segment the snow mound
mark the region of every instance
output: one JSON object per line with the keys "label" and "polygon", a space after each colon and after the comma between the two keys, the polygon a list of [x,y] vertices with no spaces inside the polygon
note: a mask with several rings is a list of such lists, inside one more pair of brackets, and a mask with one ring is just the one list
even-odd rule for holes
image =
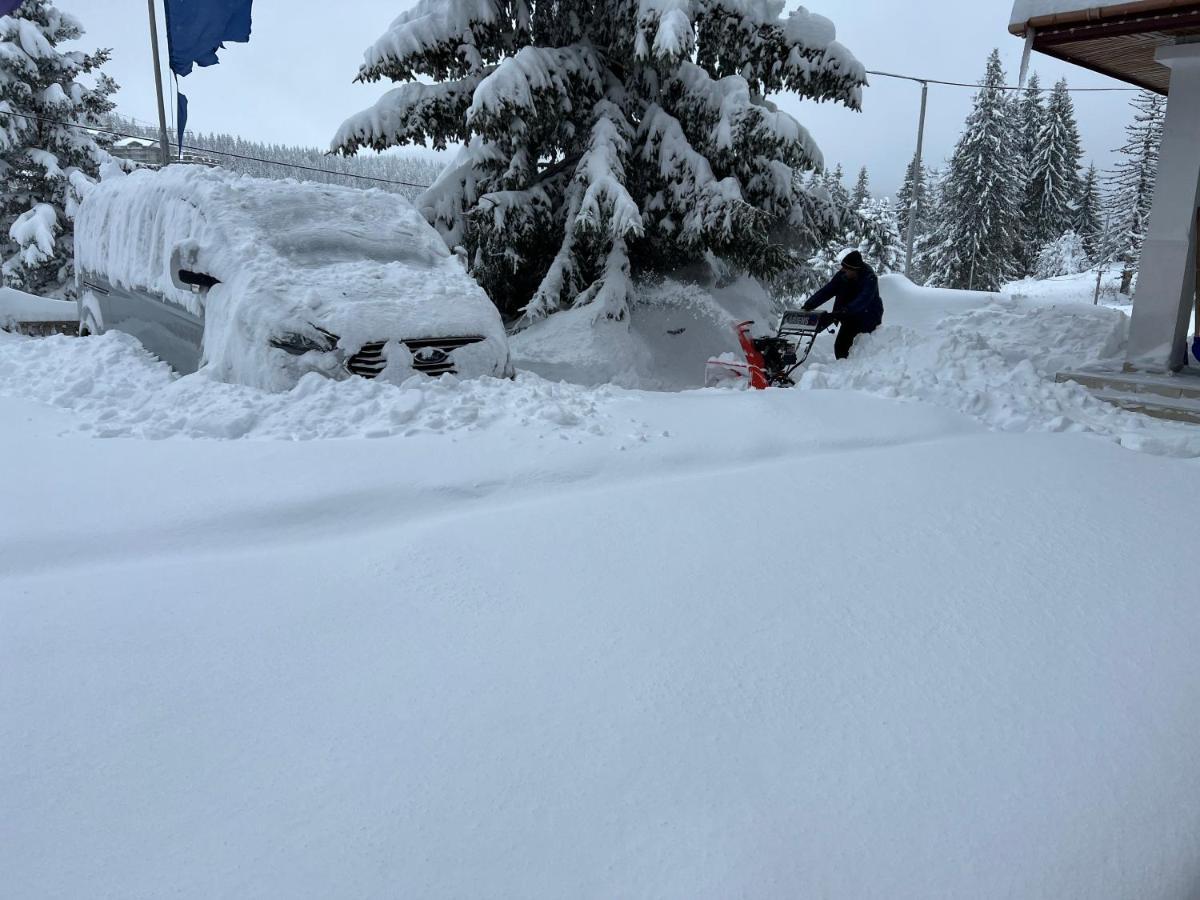
{"label": "snow mound", "polygon": [[801,389],[859,390],[883,397],[920,401],[961,411],[992,428],[1010,432],[1075,432],[1099,435],[1132,449],[1179,457],[1200,457],[1200,430],[1190,426],[1155,420],[1102,403],[1080,385],[1054,382],[1059,371],[1112,358],[1122,351],[1128,319],[1118,310],[1093,306],[1026,307],[1010,299],[943,319],[937,329],[925,333],[905,326],[885,325],[874,334],[860,337],[849,360],[832,363],[828,346],[822,346],[798,384]]}
{"label": "snow mound", "polygon": [[0,287],[0,328],[19,323],[60,322],[71,322],[77,319],[77,306],[71,302],[41,297],[10,288]]}
{"label": "snow mound", "polygon": [[710,358],[739,350],[733,326],[744,320],[756,320],[761,331],[769,330],[772,320],[769,299],[758,283],[742,278],[724,287],[703,287],[669,279],[654,284],[640,284],[628,323],[599,319],[591,308],[584,307],[551,315],[509,339],[513,361],[518,368],[535,372],[545,378],[589,386],[612,384],[628,388],[661,391],[680,391],[704,386],[704,363]]}
{"label": "snow mound", "polygon": [[638,423],[614,423],[604,408],[614,393],[553,384],[528,374],[518,380],[411,377],[400,385],[357,378],[338,382],[313,372],[302,377],[293,390],[276,392],[222,382],[203,372],[179,378],[130,336],[115,332],[82,340],[62,337],[35,340],[0,334],[0,395],[29,399],[74,411],[81,433],[100,438],[266,439],[299,441],[340,438],[377,438],[488,429],[499,424],[521,427],[539,435],[574,440],[607,434],[617,426],[640,434]]}

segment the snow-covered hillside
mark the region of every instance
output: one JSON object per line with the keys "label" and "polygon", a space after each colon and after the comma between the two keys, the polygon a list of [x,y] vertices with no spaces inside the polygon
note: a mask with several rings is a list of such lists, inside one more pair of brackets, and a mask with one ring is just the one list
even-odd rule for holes
{"label": "snow-covered hillside", "polygon": [[192,376],[176,379],[124,337],[34,340],[0,334],[0,795],[5,799],[0,858],[7,893],[21,897],[857,897],[1186,898],[1194,893],[1200,727],[1200,622],[1187,528],[1200,487],[1200,432],[1115,411],[1047,378],[1057,359],[1120,349],[1124,314],[1085,306],[1050,308],[1013,300],[974,306],[933,327],[891,303],[891,322],[839,365],[823,343],[799,391],[656,393],[519,380],[391,384],[306,378],[291,392],[272,394]]}

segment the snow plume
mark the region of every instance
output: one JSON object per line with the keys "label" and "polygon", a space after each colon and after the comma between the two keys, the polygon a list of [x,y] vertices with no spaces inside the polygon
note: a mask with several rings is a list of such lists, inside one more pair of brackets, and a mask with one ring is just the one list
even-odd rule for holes
{"label": "snow plume", "polygon": [[406,82],[370,109],[349,119],[333,139],[333,150],[345,154],[403,144],[462,142],[468,149],[418,204],[454,249],[461,249],[473,273],[505,315],[526,323],[578,303],[621,321],[627,314],[633,277],[692,265],[767,278],[794,262],[789,231],[809,232],[811,210],[802,175],[821,166],[821,153],[804,127],[770,103],[769,95],[784,90],[858,109],[866,71],[837,41],[832,23],[801,8],[786,16],[778,0],[561,0],[545,4],[500,0],[425,0],[399,18],[367,55],[360,79]]}

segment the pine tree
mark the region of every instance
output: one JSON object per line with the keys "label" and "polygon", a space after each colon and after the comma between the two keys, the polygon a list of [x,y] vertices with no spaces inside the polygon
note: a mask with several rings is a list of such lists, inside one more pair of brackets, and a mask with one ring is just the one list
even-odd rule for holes
{"label": "pine tree", "polygon": [[1093,163],[1088,169],[1082,182],[1073,230],[1079,235],[1089,260],[1098,260],[1103,231],[1102,212],[1102,202],[1099,185],[1099,177],[1096,167]]}
{"label": "pine tree", "polygon": [[1033,234],[1038,213],[1038,202],[1031,189],[1031,185],[1037,137],[1042,132],[1046,117],[1046,106],[1038,73],[1034,72],[1029,77],[1026,89],[1017,104],[1017,112],[1014,118],[1014,143],[1017,148],[1019,170],[1022,178],[1021,217],[1021,240],[1018,245],[1016,265],[1022,272],[1029,273],[1035,264],[1039,247]]}
{"label": "pine tree", "polygon": [[1082,152],[1074,108],[1065,78],[1057,83],[1048,102],[1042,127],[1035,141],[1027,191],[1029,218],[1026,223],[1026,244],[1041,249],[1072,229],[1076,224],[1082,186],[1079,174]]}
{"label": "pine tree", "polygon": [[1020,218],[1018,201],[1021,183],[1017,153],[1011,140],[1013,107],[1002,88],[1005,78],[998,51],[993,51],[963,134],[957,144],[943,184],[938,227],[924,254],[929,266],[931,280],[936,286],[996,291],[1016,274],[1015,256],[1019,238]]}
{"label": "pine tree", "polygon": [[944,206],[944,174],[941,170],[931,169],[926,172],[918,233],[915,235],[911,276],[915,283],[923,285],[931,282],[933,273],[941,256],[941,249],[937,238],[943,231],[945,219]]}
{"label": "pine tree", "polygon": [[1150,92],[1141,92],[1131,102],[1135,116],[1126,129],[1126,141],[1119,151],[1122,156],[1109,180],[1112,228],[1117,237],[1116,255],[1126,263],[1122,291],[1127,293],[1138,266],[1151,212],[1166,110],[1166,98]]}
{"label": "pine tree", "polygon": [[[3,250],[3,281],[10,286],[36,293],[72,294],[73,220],[82,189],[97,176],[104,156],[102,141],[83,129],[57,125],[56,121],[98,125],[113,105],[109,99],[117,85],[99,70],[110,58],[107,49],[89,53],[59,49],[64,42],[79,40],[85,31],[75,18],[56,9],[49,0],[27,0],[13,12],[0,19],[0,234],[11,242]],[[90,75],[91,88],[76,79]],[[22,113],[37,119],[23,118],[12,113]]]}
{"label": "pine tree", "polygon": [[[906,169],[905,176],[900,189],[897,194],[895,207],[898,225],[902,236],[907,240],[910,208],[915,194],[917,202],[918,231],[922,231],[923,206],[928,202],[928,170],[922,165],[917,165],[916,154]],[[916,178],[914,185],[914,173]]]}
{"label": "pine tree", "polygon": [[847,216],[852,210],[852,202],[851,195],[845,186],[845,176],[843,167],[840,163],[831,171],[827,170],[823,179],[822,183],[830,197],[832,205],[840,216]]}
{"label": "pine tree", "polygon": [[403,82],[371,108],[345,122],[333,142],[342,154],[406,144],[465,145],[457,160],[421,198],[420,208],[451,246],[465,249],[471,270],[504,313],[524,312],[527,322],[567,306],[592,304],[599,315],[622,320],[633,298],[633,275],[720,260],[723,266],[765,278],[794,264],[784,236],[807,211],[796,174],[821,166],[819,150],[801,125],[766,99],[782,90],[859,109],[866,71],[836,40],[832,23],[801,8],[780,19],[781,4],[721,0],[423,0],[399,17],[368,53],[358,79]]}
{"label": "pine tree", "polygon": [[859,210],[861,233],[858,249],[879,275],[904,271],[905,266],[905,255],[903,241],[895,211],[890,200],[885,199],[868,199]]}
{"label": "pine tree", "polygon": [[862,209],[871,198],[870,183],[870,178],[866,166],[863,166],[859,172],[855,186],[851,195],[850,202],[851,208],[856,211]]}

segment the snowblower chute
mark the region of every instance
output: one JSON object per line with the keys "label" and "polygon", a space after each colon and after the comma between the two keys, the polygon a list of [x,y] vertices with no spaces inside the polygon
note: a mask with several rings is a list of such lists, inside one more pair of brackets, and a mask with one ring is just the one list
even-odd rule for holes
{"label": "snowblower chute", "polygon": [[784,314],[776,336],[755,339],[750,332],[753,322],[741,322],[735,328],[744,356],[741,361],[732,353],[708,360],[706,371],[705,386],[740,386],[760,390],[770,387],[794,387],[793,375],[808,359],[817,337],[827,325],[828,319],[824,313],[790,309]]}

